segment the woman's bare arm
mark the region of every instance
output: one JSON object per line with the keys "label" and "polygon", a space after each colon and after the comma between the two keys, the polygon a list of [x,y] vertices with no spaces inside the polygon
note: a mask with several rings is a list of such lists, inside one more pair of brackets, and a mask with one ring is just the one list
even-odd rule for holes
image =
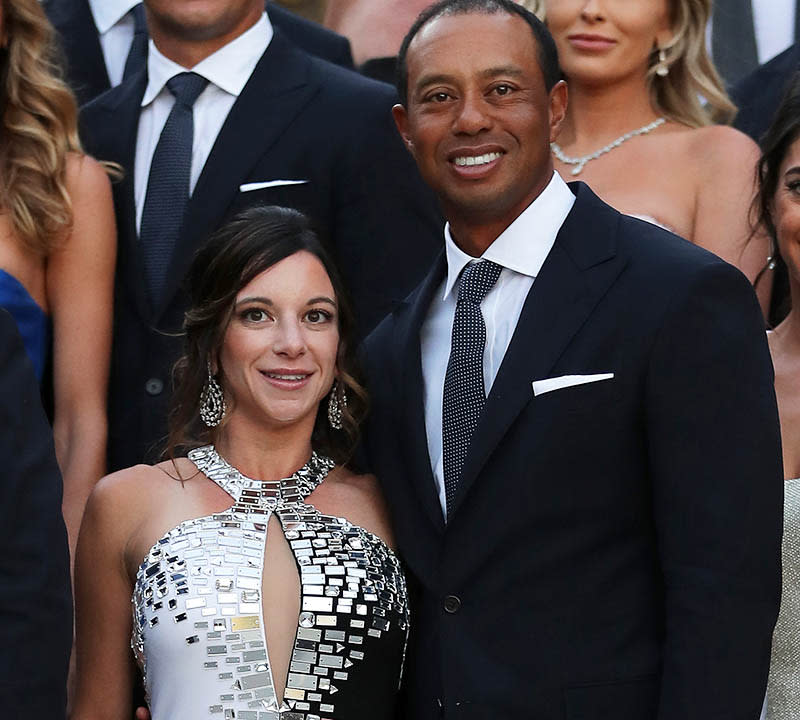
{"label": "woman's bare arm", "polygon": [[132,584],[127,567],[125,554],[136,522],[136,507],[137,467],[104,477],[94,489],[87,504],[79,540],[75,571],[77,684],[71,720],[129,720],[131,713],[133,675],[133,660],[130,644],[132,624],[131,604]]}
{"label": "woman's bare arm", "polygon": [[116,232],[109,180],[103,168],[93,159],[73,156],[68,160],[67,185],[73,205],[73,226],[67,238],[48,258],[46,275],[48,302],[53,317],[54,433],[56,451],[64,481],[63,509],[73,561],[81,519],[86,501],[95,483],[105,472],[106,433],[106,399],[111,341],[114,269],[116,254]]}

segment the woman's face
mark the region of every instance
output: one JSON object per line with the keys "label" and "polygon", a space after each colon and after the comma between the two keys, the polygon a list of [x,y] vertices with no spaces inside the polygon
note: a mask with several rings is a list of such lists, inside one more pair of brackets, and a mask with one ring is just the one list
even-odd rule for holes
{"label": "woman's face", "polygon": [[772,210],[780,254],[786,263],[790,276],[795,283],[800,283],[800,137],[791,144],[781,165]]}
{"label": "woman's face", "polygon": [[238,292],[232,317],[225,334],[219,360],[224,378],[223,387],[233,406],[232,415],[244,413],[254,422],[273,427],[307,424],[310,437],[320,401],[330,391],[335,375],[339,340],[337,303],[332,283],[321,261],[309,252],[300,251],[280,261],[257,276]]}
{"label": "woman's face", "polygon": [[631,77],[645,77],[655,48],[664,46],[671,39],[668,0],[545,0],[547,25],[557,44],[561,66],[569,81],[577,81],[594,85],[610,83]]}

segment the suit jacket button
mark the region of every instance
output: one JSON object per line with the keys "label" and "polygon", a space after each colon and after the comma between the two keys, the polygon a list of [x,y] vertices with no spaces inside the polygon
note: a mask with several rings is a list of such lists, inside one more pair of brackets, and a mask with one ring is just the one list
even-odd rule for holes
{"label": "suit jacket button", "polygon": [[145,384],[145,389],[148,395],[152,396],[156,396],[161,394],[164,388],[163,382],[157,378],[152,378],[147,380]]}
{"label": "suit jacket button", "polygon": [[445,612],[450,614],[454,614],[458,612],[461,606],[461,600],[457,596],[453,595],[449,595],[445,597],[443,605]]}

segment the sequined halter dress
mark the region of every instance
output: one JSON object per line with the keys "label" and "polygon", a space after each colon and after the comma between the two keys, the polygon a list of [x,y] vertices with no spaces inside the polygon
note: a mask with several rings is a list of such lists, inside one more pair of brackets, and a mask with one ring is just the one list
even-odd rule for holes
{"label": "sequined halter dress", "polygon": [[800,716],[800,478],[784,481],[784,529],[782,545],[783,582],[780,611],[773,635],[770,671],[767,689],[766,720],[797,720]]}
{"label": "sequined halter dress", "polygon": [[[372,720],[393,717],[407,640],[409,616],[405,581],[397,558],[380,538],[342,518],[323,515],[305,500],[333,467],[333,461],[317,455],[291,477],[277,482],[261,482],[245,477],[209,446],[188,453],[198,469],[230,495],[234,504],[224,512],[186,521],[166,533],[152,548],[139,568],[133,596],[133,650],[142,671],[153,720],[199,720],[203,718],[234,720]],[[296,561],[301,587],[300,610],[282,704],[276,695],[266,640],[261,594],[266,535],[279,525],[268,521],[274,514]]]}

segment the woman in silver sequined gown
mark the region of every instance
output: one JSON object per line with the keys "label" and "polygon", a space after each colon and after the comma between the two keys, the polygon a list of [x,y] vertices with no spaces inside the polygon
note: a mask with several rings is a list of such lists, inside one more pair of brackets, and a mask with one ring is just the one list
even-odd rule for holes
{"label": "woman in silver sequined gown", "polygon": [[[199,253],[190,272],[191,307],[186,318],[186,353],[179,364],[169,447],[173,459],[156,466],[137,466],[106,477],[98,486],[89,503],[78,552],[77,595],[78,688],[73,719],[130,718],[133,658],[141,669],[152,720],[369,720],[393,718],[407,640],[409,616],[404,575],[394,551],[384,505],[374,477],[354,475],[346,466],[365,407],[364,394],[353,376],[350,316],[335,272],[303,215],[280,208],[251,208],[217,233]],[[176,447],[188,452],[186,457],[174,457]]]}
{"label": "woman in silver sequined gown", "polygon": [[770,129],[762,142],[763,153],[760,165],[760,188],[757,207],[761,220],[773,236],[778,252],[774,261],[786,264],[792,309],[768,337],[775,370],[775,386],[781,423],[785,483],[784,488],[784,531],[782,551],[783,569],[783,584],[780,613],[774,630],[771,663],[764,714],[767,720],[796,720],[800,715],[800,74],[792,82]]}

